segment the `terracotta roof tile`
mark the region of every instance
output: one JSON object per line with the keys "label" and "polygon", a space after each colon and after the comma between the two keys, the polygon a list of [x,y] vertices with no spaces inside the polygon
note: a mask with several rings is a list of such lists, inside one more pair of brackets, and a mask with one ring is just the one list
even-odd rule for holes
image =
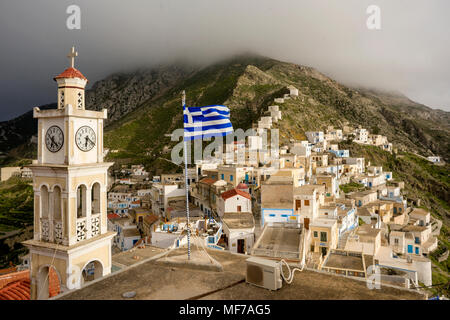
{"label": "terracotta roof tile", "polygon": [[12,283],[11,283],[2,289],[0,289],[0,300],[30,300],[31,295],[30,294],[30,280],[28,279],[26,280],[17,281]]}
{"label": "terracotta roof tile", "polygon": [[250,194],[241,190],[237,189],[233,189],[226,191],[221,194],[221,197],[225,200],[234,196],[239,195],[240,195],[248,199],[252,199],[251,198]]}
{"label": "terracotta roof tile", "polygon": [[65,70],[60,74],[55,77],[54,76],[54,80],[62,78],[78,78],[82,79],[87,80],[87,79],[80,71],[75,68],[70,67]]}
{"label": "terracotta roof tile", "polygon": [[[28,270],[21,271],[7,274],[0,276],[0,300],[30,300],[31,296],[30,283],[30,271]],[[49,297],[57,296],[60,292],[60,283],[59,278],[56,272],[53,268],[50,268],[49,277]]]}
{"label": "terracotta roof tile", "polygon": [[0,277],[0,300],[30,300],[30,283],[29,270],[17,272],[7,274]]}
{"label": "terracotta roof tile", "polygon": [[215,183],[217,180],[209,178],[204,178],[202,179],[198,182],[203,183],[210,184],[210,185]]}

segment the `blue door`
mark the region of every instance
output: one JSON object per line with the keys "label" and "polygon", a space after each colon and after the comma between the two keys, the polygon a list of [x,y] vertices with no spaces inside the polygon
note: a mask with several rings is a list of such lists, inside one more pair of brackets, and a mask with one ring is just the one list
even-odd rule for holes
{"label": "blue door", "polygon": [[415,247],[415,254],[419,255],[419,247]]}
{"label": "blue door", "polygon": [[407,253],[413,253],[413,246],[412,245],[408,245],[407,251],[409,252]]}

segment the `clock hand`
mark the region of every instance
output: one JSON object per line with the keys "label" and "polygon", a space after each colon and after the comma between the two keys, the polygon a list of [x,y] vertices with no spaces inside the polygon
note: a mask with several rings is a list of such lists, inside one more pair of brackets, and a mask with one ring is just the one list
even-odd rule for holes
{"label": "clock hand", "polygon": [[52,146],[57,145],[54,139],[54,136],[50,136],[51,140],[51,146],[54,147]]}
{"label": "clock hand", "polygon": [[87,137],[90,142],[94,145],[96,144],[88,137]]}

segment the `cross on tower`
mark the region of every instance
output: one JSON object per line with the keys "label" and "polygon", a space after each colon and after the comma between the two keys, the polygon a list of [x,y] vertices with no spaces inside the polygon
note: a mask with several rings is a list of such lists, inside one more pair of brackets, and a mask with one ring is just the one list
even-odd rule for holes
{"label": "cross on tower", "polygon": [[74,58],[78,56],[78,52],[76,52],[74,47],[72,47],[71,52],[66,56],[70,59],[71,63],[71,67],[74,68]]}

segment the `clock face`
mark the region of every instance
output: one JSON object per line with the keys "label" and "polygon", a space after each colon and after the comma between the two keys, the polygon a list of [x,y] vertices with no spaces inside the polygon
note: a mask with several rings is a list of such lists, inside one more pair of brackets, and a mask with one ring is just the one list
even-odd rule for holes
{"label": "clock face", "polygon": [[46,134],[45,139],[46,146],[49,151],[55,153],[59,151],[62,147],[64,143],[64,135],[62,130],[57,126],[52,126],[47,130]]}
{"label": "clock face", "polygon": [[89,151],[95,146],[96,142],[96,136],[94,130],[90,127],[86,126],[82,126],[77,130],[75,138],[76,144],[80,150],[85,152]]}

